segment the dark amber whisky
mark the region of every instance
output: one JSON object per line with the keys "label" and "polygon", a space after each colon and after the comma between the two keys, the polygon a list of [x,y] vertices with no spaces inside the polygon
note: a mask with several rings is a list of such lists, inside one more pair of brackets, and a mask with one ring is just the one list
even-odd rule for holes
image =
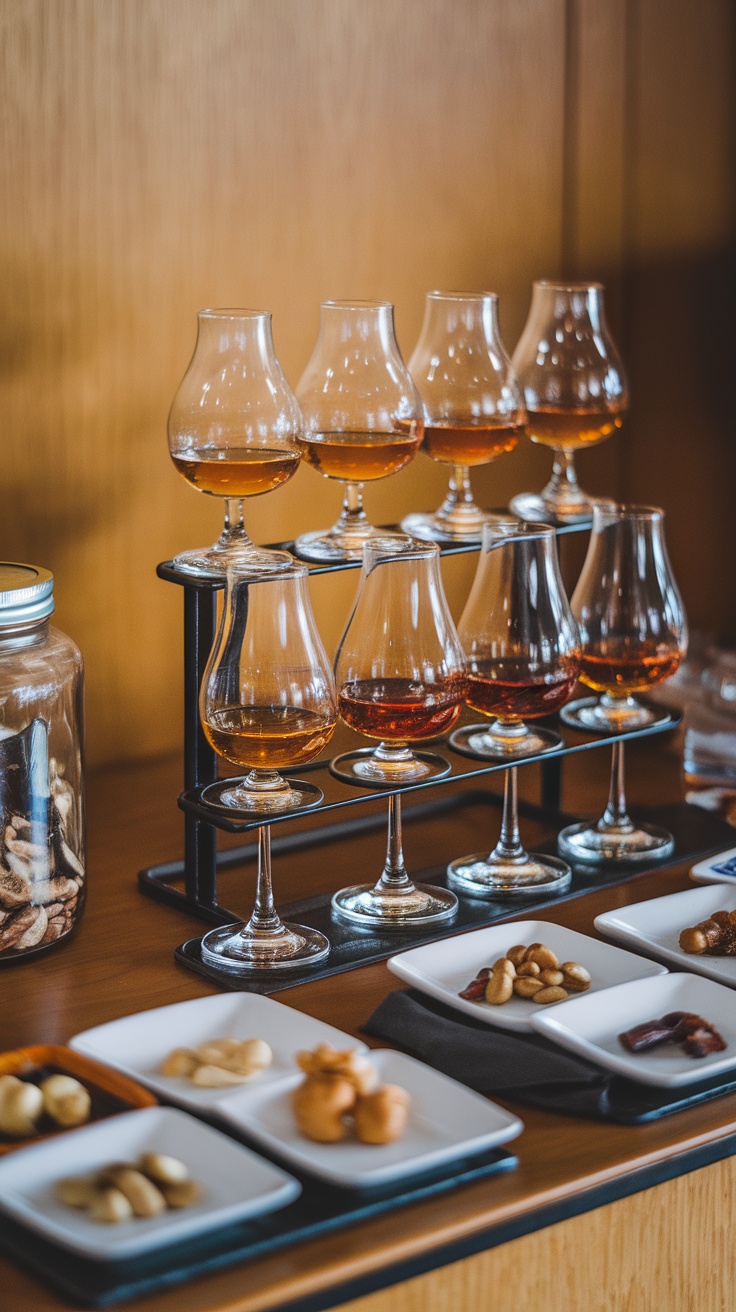
{"label": "dark amber whisky", "polygon": [[172,453],[172,459],[179,473],[199,490],[212,495],[234,498],[254,496],[267,492],[288,480],[295,472],[300,460],[300,451],[257,447],[227,448],[204,447]]}
{"label": "dark amber whisky", "polygon": [[380,479],[396,472],[408,464],[418,449],[422,434],[421,425],[414,431],[406,432],[401,430],[388,432],[367,431],[351,432],[327,432],[303,435],[300,439],[304,459],[324,476],[348,482],[364,482]]}
{"label": "dark amber whisky", "polygon": [[524,430],[522,426],[503,423],[475,426],[437,425],[425,427],[422,449],[429,457],[438,462],[468,467],[482,465],[490,462],[502,454],[513,450],[517,444],[519,436]]}
{"label": "dark amber whisky", "polygon": [[444,732],[453,726],[459,715],[465,690],[465,681],[462,675],[455,675],[436,683],[427,683],[400,678],[356,680],[343,684],[338,693],[338,709],[345,722],[369,738],[396,742],[421,740]]}
{"label": "dark amber whisky", "polygon": [[655,642],[623,641],[617,643],[613,639],[594,652],[586,651],[581,656],[580,680],[597,692],[626,695],[644,691],[675,673],[682,659],[682,654],[679,649]]}
{"label": "dark amber whisky", "polygon": [[484,714],[506,720],[526,720],[552,714],[561,708],[571,697],[578,678],[578,661],[568,658],[553,672],[535,677],[529,673],[528,664],[522,661],[502,659],[475,664],[466,676],[467,684],[466,700],[469,706]]}
{"label": "dark amber whisky", "polygon": [[605,439],[622,425],[625,411],[623,407],[597,408],[563,408],[550,406],[527,410],[526,432],[534,442],[557,448],[572,450],[593,445]]}
{"label": "dark amber whisky", "polygon": [[335,720],[326,714],[297,707],[275,706],[232,706],[213,711],[203,723],[205,735],[216,752],[238,766],[278,770],[285,767],[297,767],[312,759],[327,744],[334,730]]}

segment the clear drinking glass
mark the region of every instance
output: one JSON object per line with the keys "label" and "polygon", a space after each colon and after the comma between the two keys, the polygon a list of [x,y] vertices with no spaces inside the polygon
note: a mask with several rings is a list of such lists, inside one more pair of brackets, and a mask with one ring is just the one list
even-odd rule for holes
{"label": "clear drinking glass", "polygon": [[457,630],[466,655],[466,702],[472,709],[495,719],[491,725],[474,724],[457,729],[450,738],[451,746],[465,755],[508,762],[560,748],[563,739],[551,729],[528,726],[527,720],[552,715],[569,699],[576,685],[580,664],[579,637],[560,574],[554,528],[500,517],[484,527],[482,547],[474,581]]}
{"label": "clear drinking glass", "polygon": [[175,556],[175,567],[190,573],[223,577],[229,563],[244,555],[263,570],[270,567],[270,552],[254,546],[245,529],[243,519],[243,499],[269,492],[293,476],[301,458],[300,437],[302,422],[298,404],[285,379],[274,350],[270,313],[255,310],[207,309],[198,313],[198,332],[194,355],[173,400],[168,421],[169,450],[178,472],[199,491],[225,499],[225,524],[219,540],[210,547],[186,551]]}
{"label": "clear drinking glass", "polygon": [[[569,697],[576,683],[579,664],[579,638],[559,572],[554,528],[516,521],[502,521],[484,526],[482,551],[474,583],[458,629],[466,652],[467,703],[475,709],[498,718],[489,731],[479,724],[458,730],[451,737],[451,746],[467,755],[509,761],[559,747],[562,741],[551,730],[528,729],[523,719],[552,713]],[[528,853],[521,843],[518,821],[516,765],[506,771],[502,827],[499,842],[490,854],[480,853],[454,860],[447,868],[450,888],[479,898],[536,894],[542,885],[547,891],[565,888],[571,878],[569,866],[555,858]]]}
{"label": "clear drinking glass", "polygon": [[[581,680],[604,695],[572,703],[562,714],[566,722],[577,728],[615,733],[648,726],[670,718],[665,708],[643,706],[634,696],[673,674],[687,651],[687,626],[683,606],[669,563],[663,533],[664,512],[656,507],[609,505],[596,508],[589,550],[572,602],[581,632]],[[670,856],[675,844],[667,830],[649,824],[636,825],[627,814],[624,778],[624,742],[613,744],[610,791],[605,813],[597,823],[570,825],[559,834],[559,851],[570,860],[593,864],[620,863],[632,864]]]}
{"label": "clear drinking glass", "polygon": [[522,389],[527,415],[526,431],[533,441],[554,449],[553,476],[540,495],[525,492],[512,499],[511,507],[522,519],[564,523],[578,522],[590,518],[593,504],[579,486],[574,461],[574,451],[600,443],[621,426],[628,403],[628,389],[621,361],[605,320],[603,287],[597,283],[561,283],[544,280],[534,282],[529,317],[511,360]]}
{"label": "clear drinking glass", "polygon": [[[399,535],[385,535],[366,543],[357,599],[339,648],[335,663],[339,713],[345,722],[367,736],[379,740],[379,746],[345,754],[331,763],[330,771],[348,782],[388,787],[441,777],[450,771],[449,763],[438,754],[414,751],[412,746],[447,730],[459,717],[464,691],[464,657],[442,588],[439,570],[439,547]],[[400,794],[389,797],[387,858],[378,883],[346,887],[333,896],[332,907],[339,917],[367,927],[404,928],[449,920],[457,913],[457,898],[443,888],[412,883],[403,859]]]}
{"label": "clear drinking glass", "polygon": [[432,514],[412,513],[401,522],[404,531],[422,539],[443,542],[478,541],[489,516],[474,503],[468,468],[489,463],[515,447],[525,421],[523,398],[499,332],[497,295],[489,293],[444,293],[435,291],[428,294],[422,331],[408,367],[422,397],[424,422],[423,453],[451,468],[448,494],[439,509]]}
{"label": "clear drinking glass", "polygon": [[363,484],[396,473],[414,457],[421,441],[423,428],[421,401],[399,351],[394,331],[393,306],[386,302],[322,302],[319,335],[314,351],[296,390],[305,419],[301,447],[305,461],[325,477],[341,481],[345,487],[342,513],[331,529],[305,533],[296,540],[296,553],[305,559],[318,562],[361,560],[363,543],[378,531],[371,526],[361,504]]}
{"label": "clear drinking glass", "polygon": [[335,671],[339,714],[346,723],[379,745],[339,755],[330,765],[331,772],[347,782],[391,787],[441,777],[450,772],[450,764],[439,754],[414,751],[414,745],[448,731],[459,717],[465,691],[464,655],[444,593],[439,567],[439,546],[420,542],[402,534],[385,534],[366,542],[356,601],[336,654]]}
{"label": "clear drinking glass", "polygon": [[645,706],[634,697],[675,673],[687,651],[687,626],[682,602],[670,565],[664,537],[664,512],[656,507],[619,505],[610,501],[594,507],[593,527],[585,560],[571,603],[581,636],[581,681],[602,696],[577,700],[565,708],[561,718],[574,728],[598,732],[614,732],[650,726],[670,718],[665,708]]}
{"label": "clear drinking glass", "polygon": [[[274,553],[273,572],[264,578],[245,564],[228,571],[225,603],[218,635],[201,685],[200,712],[204,731],[213,748],[230,763],[251,768],[245,779],[223,779],[203,790],[202,800],[233,817],[251,812],[267,818],[284,810],[311,808],[322,800],[322,791],[310,783],[282,778],[281,768],[301,766],[316,756],[332,736],[337,718],[332,673],[313,618],[307,587],[307,570],[286,553]],[[258,873],[254,910],[248,922],[217,927],[202,938],[202,959],[232,973],[254,970],[292,968],[323,959],[329,952],[329,941],[315,929],[282,922],[276,910],[272,890],[270,829],[266,822],[258,827]]]}
{"label": "clear drinking glass", "polygon": [[234,765],[250,769],[244,778],[218,780],[203,791],[203,800],[228,811],[264,814],[309,808],[322,801],[322,791],[309,782],[284,779],[280,772],[284,767],[298,768],[317,756],[333,735],[337,716],[334,682],[329,662],[316,627],[308,592],[308,569],[285,552],[273,552],[270,574],[262,576],[246,562],[230,568],[227,574],[225,598],[218,634],[202,680],[199,703],[203,731],[216,752]]}

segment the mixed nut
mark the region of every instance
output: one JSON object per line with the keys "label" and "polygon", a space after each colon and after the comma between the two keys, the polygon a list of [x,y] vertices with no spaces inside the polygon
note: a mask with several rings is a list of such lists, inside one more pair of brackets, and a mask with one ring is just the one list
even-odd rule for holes
{"label": "mixed nut", "polygon": [[32,1138],[38,1133],[38,1122],[45,1114],[60,1127],[69,1128],[83,1124],[91,1118],[91,1100],[89,1091],[81,1082],[65,1074],[52,1074],[37,1084],[9,1074],[0,1076],[0,1132],[12,1138]]}
{"label": "mixed nut", "polygon": [[585,992],[591,985],[591,975],[585,967],[574,961],[560,963],[554,951],[544,944],[538,942],[530,945],[515,945],[490,967],[483,967],[458,996],[471,1001],[484,1001],[492,1005],[503,1005],[515,995],[541,1005],[563,1001],[572,993]]}
{"label": "mixed nut", "polygon": [[82,905],[85,877],[84,867],[70,845],[68,835],[75,806],[75,797],[71,786],[55,771],[53,758],[50,762],[50,821],[48,829],[15,812],[3,815],[0,843],[0,954],[10,950],[20,952],[52,943],[68,933],[74,925]]}
{"label": "mixed nut", "polygon": [[695,926],[683,929],[679,937],[679,944],[682,950],[690,954],[721,956],[736,956],[736,911],[719,910],[715,912],[708,918]]}
{"label": "mixed nut", "polygon": [[87,1211],[90,1219],[102,1223],[114,1224],[133,1218],[152,1218],[169,1209],[181,1209],[193,1205],[202,1195],[202,1187],[190,1177],[188,1167],[178,1159],[158,1152],[148,1152],[141,1155],[136,1163],[118,1162],[102,1168],[92,1176],[68,1177],[57,1182],[56,1193],[59,1201],[70,1207]]}
{"label": "mixed nut", "polygon": [[406,1090],[395,1084],[379,1085],[377,1072],[368,1058],[359,1054],[353,1049],[338,1051],[329,1044],[321,1044],[313,1051],[304,1051],[297,1054],[297,1062],[306,1077],[293,1094],[293,1108],[300,1131],[306,1137],[316,1142],[333,1143],[346,1139],[352,1129],[356,1138],[362,1143],[380,1145],[391,1143],[400,1137],[406,1128],[411,1100]]}
{"label": "mixed nut", "polygon": [[177,1048],[168,1054],[161,1066],[161,1074],[171,1077],[187,1079],[199,1088],[218,1088],[244,1084],[267,1068],[272,1063],[272,1050],[264,1040],[257,1038],[242,1040],[231,1038],[216,1038],[206,1042],[193,1049]]}

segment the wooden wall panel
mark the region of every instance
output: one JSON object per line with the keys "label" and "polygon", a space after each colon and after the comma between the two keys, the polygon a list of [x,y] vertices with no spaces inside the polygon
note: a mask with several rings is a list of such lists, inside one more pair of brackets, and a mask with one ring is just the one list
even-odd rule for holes
{"label": "wooden wall panel", "polygon": [[733,431],[733,391],[736,198],[734,179],[736,104],[736,8],[727,0],[694,5],[687,0],[641,0],[631,8],[628,38],[628,130],[625,189],[626,226],[626,347],[632,382],[632,409],[622,434],[622,492],[627,498],[660,503],[666,508],[668,543],[692,625],[736,646],[736,535],[734,531],[733,490],[736,483],[736,444]]}
{"label": "wooden wall panel", "polygon": [[[193,0],[0,0],[0,381],[5,447],[1,555],[46,564],[57,574],[58,622],[77,638],[88,660],[90,757],[100,761],[176,747],[180,732],[180,596],[153,576],[156,563],[183,546],[214,540],[220,508],[179,481],[167,456],[164,427],[170,401],[193,348],[196,310],[208,303],[270,307],[278,353],[295,384],[316,336],[320,298],[375,295],[396,301],[399,339],[408,356],[419,331],[425,291],[431,287],[492,287],[500,293],[502,330],[511,348],[524,321],[532,278],[570,272],[605,279],[632,373],[635,407],[621,438],[583,456],[580,473],[590,490],[662,498],[674,525],[676,563],[697,621],[721,628],[736,586],[736,565],[709,589],[699,585],[713,565],[728,507],[724,470],[731,470],[723,390],[709,386],[725,350],[706,310],[716,298],[730,214],[731,9],[728,0],[607,0],[213,0],[205,6]],[[333,521],[339,488],[304,468],[289,485],[249,506],[248,522],[257,541],[273,540]],[[392,521],[411,508],[436,504],[445,489],[445,473],[421,456],[402,474],[368,489],[365,504],[376,520]],[[479,498],[494,505],[547,479],[550,454],[524,442],[514,454],[473,475]],[[706,411],[698,458],[715,516],[691,548],[692,482],[669,473]],[[355,579],[346,575],[317,606],[328,646],[335,644]],[[447,573],[457,610],[474,566],[470,557]],[[711,288],[705,298],[679,298],[680,274],[692,289],[704,283]]]}
{"label": "wooden wall panel", "polygon": [[[289,378],[296,383],[316,335],[319,300],[329,296],[384,296],[396,301],[399,338],[407,355],[413,347],[429,287],[494,287],[502,296],[502,324],[512,344],[523,322],[531,277],[559,268],[564,69],[564,0],[369,0],[363,4],[334,0],[139,0],[0,0],[2,297],[0,373],[7,454],[0,550],[5,557],[46,563],[57,574],[58,621],[77,638],[88,660],[90,755],[98,760],[162,750],[179,742],[180,595],[154,578],[155,564],[182,547],[214,539],[221,519],[219,507],[181,483],[168,460],[164,430],[170,400],[194,346],[196,310],[207,303],[272,308],[277,349]],[[248,521],[256,540],[274,540],[334,520],[340,489],[304,468],[290,485],[249,507]],[[440,500],[444,473],[422,457],[404,474],[367,492],[368,512],[383,521]],[[549,460],[527,445],[478,479],[480,495],[499,503],[523,482],[539,483]],[[335,643],[354,588],[354,576],[335,585],[334,604],[321,610],[327,643]]]}
{"label": "wooden wall panel", "polygon": [[733,1307],[733,1292],[736,1269],[732,1239],[726,1220],[731,1214],[736,1192],[736,1166],[732,1158],[563,1222],[468,1259],[344,1305],[344,1312],[484,1312],[490,1307],[502,1312],[555,1306],[578,1312],[726,1312]]}

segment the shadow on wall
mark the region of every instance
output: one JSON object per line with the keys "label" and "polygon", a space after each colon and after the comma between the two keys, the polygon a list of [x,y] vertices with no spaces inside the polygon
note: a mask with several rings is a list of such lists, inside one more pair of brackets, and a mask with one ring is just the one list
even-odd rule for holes
{"label": "shadow on wall", "polygon": [[736,333],[733,310],[736,290],[736,245],[703,253],[643,263],[632,269],[627,285],[625,350],[632,392],[631,411],[622,431],[621,494],[628,500],[657,503],[665,508],[667,540],[675,574],[682,591],[691,626],[706,631],[728,646],[736,646],[736,433],[734,429],[734,361],[736,357]]}

